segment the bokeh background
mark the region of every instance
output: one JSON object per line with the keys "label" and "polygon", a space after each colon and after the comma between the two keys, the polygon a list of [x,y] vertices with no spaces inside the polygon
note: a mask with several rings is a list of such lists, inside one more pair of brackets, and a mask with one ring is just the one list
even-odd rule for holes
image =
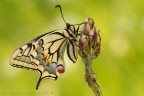
{"label": "bokeh background", "polygon": [[103,96],[144,96],[144,31],[144,0],[0,0],[0,96],[95,96],[85,81],[84,76],[85,72],[85,68],[80,58],[79,58],[77,64],[73,64],[68,58],[65,54],[66,72],[59,77],[57,81],[45,79],[41,83],[39,90],[36,91],[35,88],[37,81],[39,77],[39,73],[35,71],[28,70],[15,68],[11,66],[9,62],[10,58],[14,51],[18,46],[31,39],[46,32],[58,29],[63,29],[65,26],[60,14],[59,9],[53,8],[58,4],[62,5],[64,16],[67,22],[74,24],[83,22],[87,17],[93,18],[95,21],[95,25],[97,25],[101,31],[100,34],[102,38],[101,54],[97,59],[93,61],[93,67],[97,77],[97,80],[102,90]]}

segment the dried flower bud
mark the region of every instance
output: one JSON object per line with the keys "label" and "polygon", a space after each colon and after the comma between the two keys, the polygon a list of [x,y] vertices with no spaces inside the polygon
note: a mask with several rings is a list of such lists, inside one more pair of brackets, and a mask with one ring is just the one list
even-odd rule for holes
{"label": "dried flower bud", "polygon": [[89,35],[89,32],[93,29],[94,23],[93,19],[89,18],[86,18],[85,23],[82,29],[82,34]]}
{"label": "dried flower bud", "polygon": [[95,31],[95,26],[91,31],[90,29],[89,36],[90,41],[89,39],[90,42],[90,45],[94,45],[93,44],[96,40],[97,36],[95,35],[97,35]]}
{"label": "dried flower bud", "polygon": [[101,31],[96,27],[94,27],[93,34],[92,36],[93,42],[92,46],[93,48],[97,46],[96,43],[99,43],[101,38],[100,37],[99,32]]}
{"label": "dried flower bud", "polygon": [[89,49],[88,41],[89,43],[88,36],[87,35],[81,34],[79,41],[79,46],[80,50],[84,51],[88,51]]}
{"label": "dried flower bud", "polygon": [[93,59],[97,57],[99,55],[100,51],[101,39],[99,34],[99,30],[98,28],[94,26],[94,22],[93,19],[89,18],[86,18],[85,23],[82,29],[79,41],[80,51],[87,54],[87,53],[91,53],[91,55]]}
{"label": "dried flower bud", "polygon": [[98,56],[100,52],[101,42],[101,38],[99,34],[99,29],[95,27],[94,28],[94,33],[93,38],[92,51],[92,56],[94,60],[97,56]]}
{"label": "dried flower bud", "polygon": [[83,34],[88,35],[90,31],[90,27],[88,23],[86,21],[82,29],[81,34]]}
{"label": "dried flower bud", "polygon": [[94,24],[94,20],[91,18],[86,18],[85,22],[87,22],[90,27],[90,29],[93,29]]}
{"label": "dried flower bud", "polygon": [[96,48],[92,50],[92,59],[95,59],[100,53],[100,45],[97,45],[97,47],[94,47]]}
{"label": "dried flower bud", "polygon": [[89,36],[90,34],[90,40],[92,47],[95,47],[95,43],[97,43],[99,35],[99,29],[98,28],[94,26],[93,29],[92,31],[91,29]]}

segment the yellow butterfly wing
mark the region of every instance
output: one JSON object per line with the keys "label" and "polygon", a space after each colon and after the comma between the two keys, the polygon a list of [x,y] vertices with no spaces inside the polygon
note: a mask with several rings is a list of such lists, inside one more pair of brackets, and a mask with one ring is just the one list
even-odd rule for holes
{"label": "yellow butterfly wing", "polygon": [[69,35],[66,30],[59,30],[51,32],[42,35],[24,44],[17,49],[14,53],[11,59],[10,64],[15,67],[29,69],[36,70],[40,72],[40,77],[38,82],[37,85],[36,89],[37,89],[39,85],[41,80],[45,78],[51,78],[56,80],[59,74],[64,72],[65,71],[64,66],[65,65],[64,60],[64,51],[68,44],[70,39],[69,40]]}

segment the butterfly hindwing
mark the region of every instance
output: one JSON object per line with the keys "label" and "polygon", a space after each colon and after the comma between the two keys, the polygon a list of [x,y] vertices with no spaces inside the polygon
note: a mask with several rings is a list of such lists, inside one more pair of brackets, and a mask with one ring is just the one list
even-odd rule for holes
{"label": "butterfly hindwing", "polygon": [[76,43],[77,42],[71,41],[70,41],[67,47],[67,52],[68,56],[73,63],[75,63],[77,59],[78,55],[78,51],[77,53],[78,49],[78,47]]}

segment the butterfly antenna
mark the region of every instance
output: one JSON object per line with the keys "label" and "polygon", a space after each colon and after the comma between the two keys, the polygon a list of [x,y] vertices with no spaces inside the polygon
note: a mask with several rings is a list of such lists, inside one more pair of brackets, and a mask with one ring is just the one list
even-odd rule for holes
{"label": "butterfly antenna", "polygon": [[60,5],[56,5],[55,8],[59,7],[57,8],[59,8],[63,19],[66,24],[67,24],[65,20],[63,15],[61,6]]}

